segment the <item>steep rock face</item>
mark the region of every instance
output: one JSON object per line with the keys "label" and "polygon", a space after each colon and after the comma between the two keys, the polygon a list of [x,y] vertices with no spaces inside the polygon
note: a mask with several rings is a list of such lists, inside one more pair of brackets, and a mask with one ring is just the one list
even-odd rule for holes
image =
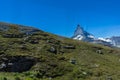
{"label": "steep rock face", "polygon": [[79,26],[81,25],[78,25],[74,33],[74,37],[78,35],[84,35],[84,33],[85,33],[83,28],[81,27]]}
{"label": "steep rock face", "polygon": [[80,28],[80,25],[78,25],[76,30],[75,30],[74,34],[72,38],[74,39],[86,41],[91,42],[94,40],[94,36],[91,34],[85,31],[84,30],[81,26]]}

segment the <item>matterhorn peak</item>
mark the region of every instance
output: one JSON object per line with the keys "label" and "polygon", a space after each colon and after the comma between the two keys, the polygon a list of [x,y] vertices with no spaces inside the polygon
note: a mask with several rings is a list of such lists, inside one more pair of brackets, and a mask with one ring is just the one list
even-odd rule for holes
{"label": "matterhorn peak", "polygon": [[83,30],[83,26],[82,28],[78,23],[77,28],[77,29],[82,30]]}
{"label": "matterhorn peak", "polygon": [[78,24],[76,29],[72,38],[74,39],[87,41],[93,41],[94,37],[93,35],[87,32],[82,28],[84,27],[82,27]]}
{"label": "matterhorn peak", "polygon": [[84,34],[84,30],[83,27],[82,27],[78,24],[76,29],[74,33],[74,36],[80,35]]}
{"label": "matterhorn peak", "polygon": [[94,35],[93,35],[90,33],[84,30],[83,27],[82,27],[78,24],[73,36],[72,39],[86,41],[84,42],[89,42],[93,43],[102,44],[108,46],[115,47],[119,47],[120,49],[120,36],[118,36],[110,38],[100,38],[102,37],[98,38],[95,38]]}

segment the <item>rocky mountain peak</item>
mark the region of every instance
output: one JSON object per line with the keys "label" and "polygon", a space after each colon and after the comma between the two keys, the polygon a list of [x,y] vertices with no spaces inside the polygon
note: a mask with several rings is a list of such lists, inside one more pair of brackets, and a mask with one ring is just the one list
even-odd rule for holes
{"label": "rocky mountain peak", "polygon": [[76,29],[72,38],[78,40],[80,40],[93,43],[102,44],[107,46],[111,46],[114,47],[112,46],[116,47],[120,47],[120,36],[116,36],[115,38],[115,36],[110,38],[105,38],[99,37],[101,38],[95,38],[94,35],[91,34],[83,29],[83,27],[82,27],[78,24]]}
{"label": "rocky mountain peak", "polygon": [[84,30],[83,27],[82,27],[78,24],[76,29],[74,33],[74,36],[80,35],[84,34]]}
{"label": "rocky mountain peak", "polygon": [[94,36],[83,29],[84,28],[79,25],[77,25],[77,27],[72,38],[74,39],[86,41],[91,41],[89,42],[93,41],[94,37]]}

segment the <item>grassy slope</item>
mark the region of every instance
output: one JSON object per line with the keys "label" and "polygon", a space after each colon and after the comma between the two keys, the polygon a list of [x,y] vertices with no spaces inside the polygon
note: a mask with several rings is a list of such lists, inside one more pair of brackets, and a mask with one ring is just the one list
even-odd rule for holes
{"label": "grassy slope", "polygon": [[[0,50],[1,52],[5,52],[3,53],[10,56],[20,55],[31,56],[38,58],[39,60],[36,65],[33,66],[29,71],[21,73],[14,73],[6,72],[8,73],[2,72],[0,74],[0,79],[3,80],[5,80],[3,78],[5,77],[9,80],[14,80],[14,79],[19,77],[22,80],[50,80],[52,77],[52,80],[108,80],[106,79],[111,78],[114,80],[119,80],[120,78],[120,53],[119,49],[114,49],[100,45],[87,43],[70,39],[61,37],[51,34],[43,32],[37,32],[36,34],[28,36],[30,38],[25,41],[23,40],[27,37],[19,38],[4,38],[3,39],[2,34],[7,33],[5,32],[0,34],[0,44],[4,49],[8,49],[6,50]],[[57,54],[52,53],[48,51],[53,45],[57,50]],[[76,49],[66,49],[62,47],[67,45],[72,45],[76,46]],[[38,44],[34,44],[30,43],[30,40],[38,40],[39,42]],[[95,52],[101,47],[103,54],[99,54]],[[70,60],[75,60],[76,62],[76,64],[72,64],[71,65]],[[26,49],[24,50],[19,47],[23,45],[25,45]],[[14,33],[15,34],[14,30],[13,28],[10,32]]]}

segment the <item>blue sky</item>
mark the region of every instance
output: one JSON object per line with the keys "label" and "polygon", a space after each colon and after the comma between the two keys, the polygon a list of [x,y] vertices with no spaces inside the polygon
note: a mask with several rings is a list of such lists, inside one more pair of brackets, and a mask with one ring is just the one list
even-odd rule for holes
{"label": "blue sky", "polygon": [[25,25],[32,26],[33,26],[48,32],[64,36],[69,37],[71,37],[74,32],[75,28],[76,28],[77,24],[80,24],[83,28],[97,37],[109,37],[115,35],[117,36],[120,35],[120,0],[0,0],[0,21],[5,22],[6,22]]}

